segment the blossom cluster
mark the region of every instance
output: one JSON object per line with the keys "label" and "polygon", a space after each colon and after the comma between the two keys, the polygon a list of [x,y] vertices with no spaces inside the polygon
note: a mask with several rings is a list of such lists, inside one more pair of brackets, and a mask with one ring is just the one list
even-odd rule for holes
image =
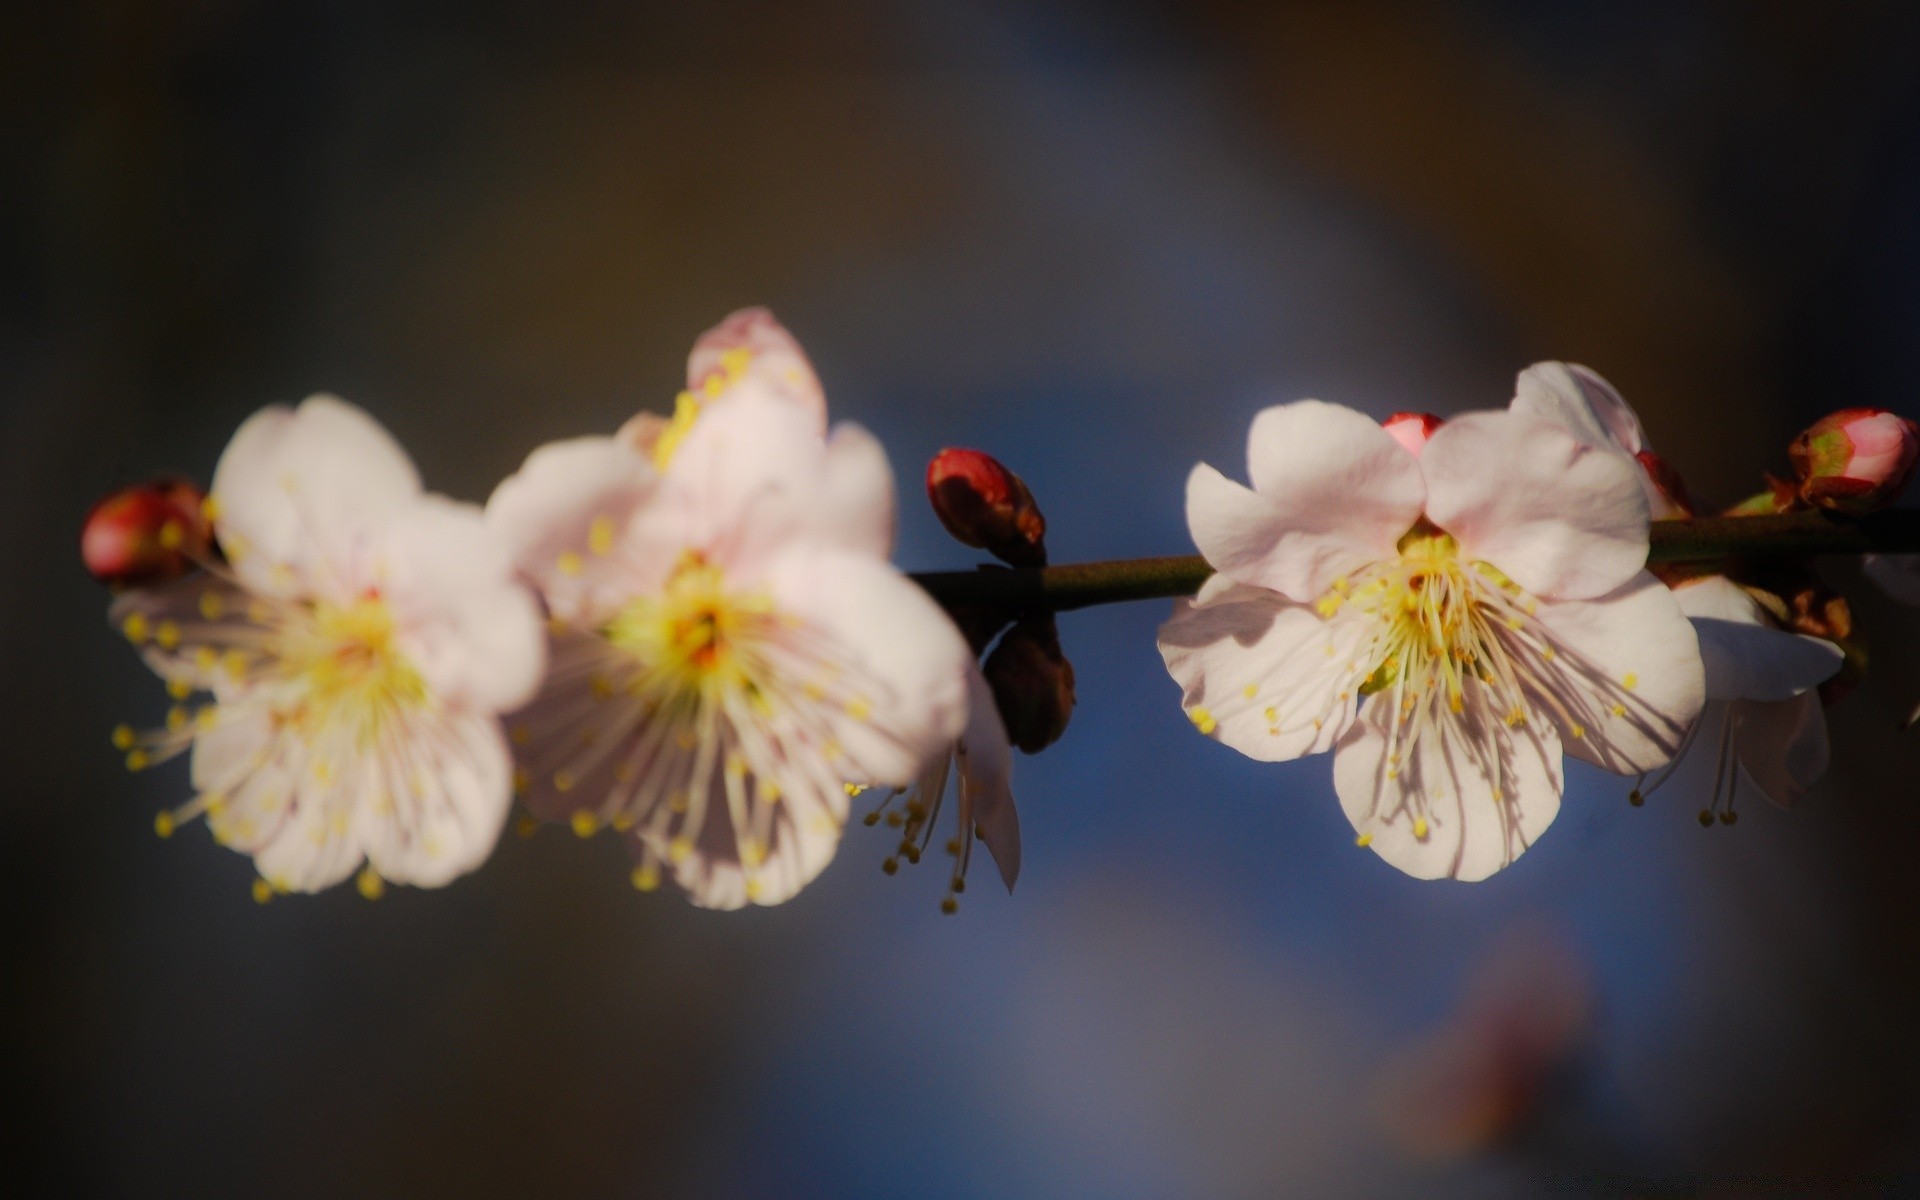
{"label": "blossom cluster", "polygon": [[[696,341],[670,417],[643,412],[616,431],[542,445],[478,507],[426,492],[407,453],[367,413],[329,395],[258,412],[230,440],[205,492],[178,478],[121,491],[89,514],[81,548],[90,571],[117,589],[110,620],[164,680],[175,703],[160,727],[112,735],[134,770],[190,753],[191,798],[158,814],[161,835],[201,817],[217,840],[254,860],[256,898],[322,890],[353,876],[369,898],[391,883],[438,887],[486,862],[517,799],[533,819],[623,840],[640,891],[671,882],[695,904],[720,910],[789,900],[833,859],[858,797],[875,796],[863,820],[899,836],[883,867],[919,862],[951,809],[947,911],[956,909],[976,841],[1012,889],[1021,860],[1010,751],[1037,752],[1062,736],[1074,706],[1074,675],[1047,604],[941,605],[893,565],[895,478],[880,444],[856,425],[830,425],[822,384],[799,344],[763,309],[736,312]],[[1311,399],[1264,410],[1252,421],[1245,486],[1202,464],[1187,481],[1188,526],[1213,576],[1159,630],[1159,648],[1198,732],[1263,762],[1331,752],[1335,791],[1360,844],[1415,877],[1481,880],[1509,865],[1546,832],[1561,805],[1567,757],[1632,778],[1635,805],[1666,784],[1691,749],[1716,763],[1702,823],[1732,824],[1742,788],[1791,805],[1826,768],[1825,715],[1853,660],[1847,608],[1808,576],[1765,579],[1739,566],[1648,568],[1650,521],[1691,517],[1691,499],[1617,392],[1587,368],[1544,362],[1522,372],[1509,407],[1452,418],[1405,412],[1383,421]],[[1851,409],[1809,430],[1792,449],[1797,473],[1734,511],[1868,510],[1899,494],[1920,447],[1911,422]],[[988,455],[948,449],[927,468],[929,500],[954,537],[1033,577],[1046,565],[1045,521],[1026,483]],[[1890,557],[1868,567],[1896,594],[1920,598],[1920,559]]]}

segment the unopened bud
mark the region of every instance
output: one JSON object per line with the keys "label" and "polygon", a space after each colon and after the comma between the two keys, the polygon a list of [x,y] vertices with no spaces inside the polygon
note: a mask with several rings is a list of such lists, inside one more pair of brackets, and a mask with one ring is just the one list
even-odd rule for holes
{"label": "unopened bud", "polygon": [[1418,457],[1431,437],[1444,423],[1444,419],[1431,413],[1409,412],[1397,412],[1382,420],[1382,428],[1410,453]]}
{"label": "unopened bud", "polygon": [[1907,484],[1920,457],[1920,429],[1912,421],[1881,409],[1855,408],[1832,413],[1807,429],[1793,443],[1789,451],[1800,479],[1800,495],[1811,504],[1857,514],[1883,507],[1897,498]]}
{"label": "unopened bud", "polygon": [[97,503],[87,516],[82,529],[81,550],[84,565],[97,581],[111,585],[129,585],[175,577],[210,554],[211,530],[203,509],[204,493],[193,483],[177,479],[161,479],[120,489]]}
{"label": "unopened bud", "polygon": [[1075,703],[1075,680],[1073,668],[1061,649],[1054,618],[1049,614],[1025,618],[1007,632],[986,660],[983,669],[1011,743],[1031,755],[1058,740],[1067,728]]}
{"label": "unopened bud", "polygon": [[978,451],[948,448],[936,455],[928,465],[926,480],[930,503],[945,528],[961,543],[986,550],[1013,566],[1028,567],[1045,565],[1045,519],[1024,482],[994,458]]}

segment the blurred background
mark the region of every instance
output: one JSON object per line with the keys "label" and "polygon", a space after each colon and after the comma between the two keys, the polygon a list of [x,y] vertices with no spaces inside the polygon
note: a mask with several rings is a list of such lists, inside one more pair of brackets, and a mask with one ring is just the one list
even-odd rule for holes
{"label": "blurred background", "polygon": [[1064,3],[862,0],[852,3],[73,3],[0,8],[0,751],[1,1181],[69,1196],[1142,1197],[1529,1196],[1559,1186],[1658,1194],[1837,1194],[1898,1188],[1920,1167],[1918,735],[1894,732],[1920,688],[1920,616],[1883,602],[1836,563],[1875,654],[1871,681],[1834,711],[1834,770],[1795,813],[1746,804],[1738,827],[1702,830],[1682,788],[1630,809],[1621,779],[1571,769],[1568,804],[1539,848],[1483,885],[1419,883],[1353,846],[1323,760],[1262,767],[1192,734],[1152,644],[1164,604],[1119,605],[1062,619],[1082,704],[1063,743],[1016,766],[1026,872],[1010,898],[982,871],[952,918],[937,864],[882,876],[887,832],[852,827],[832,868],[790,905],[722,915],[630,889],[621,847],[552,830],[504,842],[485,870],[442,891],[250,901],[248,864],[192,828],[158,844],[152,814],[186,795],[184,764],[129,778],[106,734],[164,712],[163,691],[104,624],[105,595],[79,570],[76,531],[98,494],[162,468],[206,478],[233,427],[259,405],[331,389],[370,409],[412,450],[430,486],[476,502],[535,445],[669,406],[692,338],[738,305],[768,303],[814,355],[836,412],[877,432],[902,476],[901,563],[914,569],[968,565],[923,504],[918,472],[941,445],[987,448],[1025,475],[1048,512],[1055,560],[1184,552],[1183,477],[1202,458],[1238,474],[1248,420],[1261,405],[1310,395],[1385,412],[1501,406],[1530,360],[1580,360],[1614,380],[1705,504],[1743,497],[1812,417],[1849,403],[1920,413],[1920,12],[1905,3]]}

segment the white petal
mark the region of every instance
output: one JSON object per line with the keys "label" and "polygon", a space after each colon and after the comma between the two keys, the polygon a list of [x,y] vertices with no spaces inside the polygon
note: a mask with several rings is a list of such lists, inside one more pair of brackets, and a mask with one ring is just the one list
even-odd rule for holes
{"label": "white petal", "polygon": [[1611,385],[1591,369],[1575,364],[1547,361],[1534,364],[1519,374],[1511,410],[1542,416],[1568,427],[1584,442],[1595,447],[1615,449],[1631,457],[1648,448],[1637,416]]}
{"label": "white petal", "polygon": [[1266,409],[1255,417],[1249,437],[1250,490],[1233,483],[1204,463],[1193,470],[1187,486],[1187,517],[1194,543],[1215,569],[1243,583],[1267,587],[1305,603],[1317,598],[1335,578],[1392,554],[1397,541],[1419,517],[1424,491],[1417,460],[1371,419],[1352,410],[1313,400]]}
{"label": "white petal", "polygon": [[[674,879],[696,906],[730,911],[752,903],[769,906],[787,902],[813,880],[835,856],[846,821],[848,796],[840,784],[793,772],[782,780],[782,797],[772,810],[772,820],[762,862],[750,872],[742,865],[739,843],[728,813],[723,780],[716,776],[704,823],[695,834],[679,823],[660,827],[646,822],[630,836],[630,844],[643,859],[668,862]],[[691,851],[674,863],[673,842],[683,835],[692,841]]]}
{"label": "white petal", "polygon": [[836,709],[822,713],[856,772],[842,777],[873,785],[908,786],[931,756],[946,752],[963,731],[968,714],[967,675],[973,656],[950,619],[923,591],[882,561],[844,551],[799,547],[773,561],[766,579],[778,610],[824,635],[842,678],[873,693],[859,697],[858,712]]}
{"label": "white petal", "polygon": [[884,560],[893,550],[896,502],[893,475],[883,447],[870,433],[855,424],[841,423],[830,434],[821,466],[821,495],[801,511],[809,518],[815,536],[825,543]]}
{"label": "white petal", "polygon": [[356,817],[372,868],[387,880],[424,887],[439,887],[483,864],[496,846],[510,803],[510,758],[497,718],[469,712],[420,721],[411,750],[416,770],[410,779],[396,763],[385,780],[389,796],[371,796]]}
{"label": "white petal", "polygon": [[272,806],[277,794],[289,806],[254,854],[256,870],[279,890],[308,893],[321,891],[348,878],[364,859],[359,840],[337,826],[339,818],[349,815],[351,808],[336,795],[335,786],[354,782],[319,777],[291,734],[278,738],[281,748],[271,771],[255,772],[237,803],[240,810],[261,812],[264,821],[272,821]]}
{"label": "white petal", "polygon": [[1401,871],[1420,879],[1482,880],[1513,862],[1537,840],[1558,813],[1563,783],[1560,742],[1550,723],[1533,719],[1512,728],[1492,709],[1489,690],[1474,684],[1465,691],[1463,711],[1409,749],[1403,745],[1403,763],[1388,763],[1388,726],[1395,708],[1390,692],[1371,698],[1334,753],[1334,785],[1350,823],[1376,853]]}
{"label": "white petal", "polygon": [[688,389],[707,402],[725,399],[743,386],[753,387],[796,407],[812,417],[816,435],[825,430],[827,407],[822,387],[810,362],[797,340],[763,306],[738,310],[698,338],[688,359]]}
{"label": "white petal", "polygon": [[265,704],[222,705],[216,725],[196,734],[192,752],[191,777],[195,790],[227,796],[234,792],[249,775],[264,765],[271,748],[277,721]]}
{"label": "white petal", "polygon": [[993,857],[1006,888],[1012,892],[1019,873],[1021,858],[1020,832],[1011,784],[1011,746],[989,687],[976,665],[968,674],[969,715],[967,725],[956,746],[961,809],[961,836],[966,838],[969,820]]}
{"label": "white petal", "polygon": [[1420,460],[1428,485],[1427,516],[1458,539],[1466,557],[1491,563],[1529,591],[1544,599],[1587,599],[1606,594],[1630,580],[1642,567],[1647,558],[1649,513],[1637,465],[1618,454],[1588,447],[1559,424],[1526,413],[1482,412],[1455,418],[1435,433]]}
{"label": "white petal", "polygon": [[[650,565],[634,562],[624,538],[635,510],[652,496],[658,480],[652,463],[621,441],[600,436],[549,443],[533,451],[519,471],[500,483],[486,505],[486,519],[517,568],[539,588],[551,612],[565,620],[588,622],[604,618],[624,603],[636,585],[634,568]],[[653,578],[671,564],[656,564],[643,578]]]}
{"label": "white petal", "polygon": [[1677,587],[1674,592],[1681,609],[1692,617],[1705,670],[1706,694],[1709,699],[1784,701],[1805,692],[1834,675],[1844,662],[1844,653],[1826,640],[1777,630],[1762,607],[1742,589],[1723,576],[1714,576]]}
{"label": "white petal", "polygon": [[1736,756],[1750,783],[1776,805],[1790,808],[1823,776],[1829,763],[1829,744],[1823,706],[1817,692],[1810,691],[1792,699],[1774,702],[1739,701],[1732,704]]}
{"label": "white petal", "polygon": [[1863,564],[1866,575],[1878,585],[1888,596],[1901,603],[1920,607],[1920,555],[1908,554],[1875,554],[1863,556]]}
{"label": "white petal", "polygon": [[1615,592],[1595,600],[1541,604],[1534,617],[1550,636],[1556,657],[1537,668],[1547,677],[1535,708],[1555,722],[1567,753],[1608,770],[1624,774],[1648,771],[1669,761],[1700,711],[1704,698],[1704,679],[1694,630],[1672,593],[1644,571]]}
{"label": "white petal", "polygon": [[[845,546],[871,545],[873,515],[869,512],[848,513],[829,504],[840,497],[827,488],[825,445],[806,414],[794,406],[755,395],[742,395],[702,412],[667,465],[656,497],[637,512],[633,527],[633,551],[639,561],[661,563],[665,571],[686,549],[695,549],[735,571],[755,572],[797,538],[818,539]],[[847,492],[861,494],[863,473],[856,441],[849,444]],[[859,518],[850,528],[835,524],[850,516]],[[888,504],[885,518],[890,530],[892,513]]]}
{"label": "white petal", "polygon": [[1233,585],[1213,590],[1205,601],[1176,600],[1172,616],[1159,630],[1157,643],[1170,674],[1183,688],[1182,706],[1199,729],[1259,761],[1284,761],[1331,749],[1353,720],[1360,668],[1351,662],[1362,629],[1359,621],[1324,621],[1314,611],[1261,588]]}
{"label": "white petal", "polygon": [[234,435],[216,467],[210,496],[215,501],[217,534],[236,572],[251,590],[282,596],[304,590],[341,596],[359,585],[353,569],[365,537],[420,495],[420,480],[408,456],[381,426],[361,410],[334,397],[321,395],[306,399],[298,408],[268,407],[247,420]]}
{"label": "white petal", "polygon": [[400,648],[442,702],[492,712],[516,707],[531,698],[545,668],[545,634],[538,608],[529,590],[516,578],[506,554],[477,507],[428,496],[389,527],[378,555],[375,571],[394,616]]}

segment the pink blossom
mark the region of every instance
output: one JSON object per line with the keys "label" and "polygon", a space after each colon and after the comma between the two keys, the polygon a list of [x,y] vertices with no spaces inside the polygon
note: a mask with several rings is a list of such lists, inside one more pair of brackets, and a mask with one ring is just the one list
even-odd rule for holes
{"label": "pink blossom", "polygon": [[852,791],[864,786],[908,788],[953,745],[967,723],[969,651],[948,617],[889,564],[895,503],[892,474],[880,446],[862,430],[845,424],[824,437],[824,410],[799,347],[761,310],[751,310],[727,321],[695,349],[688,390],[671,423],[542,446],[489,500],[488,517],[552,613],[553,668],[539,697],[512,720],[525,803],[541,818],[568,821],[583,835],[608,827],[626,835],[638,859],[633,882],[650,890],[668,869],[696,904],[717,909],[783,902],[814,878],[837,851]]}
{"label": "pink blossom", "polygon": [[1436,431],[1417,459],[1377,424],[1350,409],[1304,400],[1257,415],[1249,437],[1250,489],[1202,464],[1189,477],[1187,513],[1195,544],[1218,573],[1160,629],[1160,652],[1183,690],[1187,715],[1201,732],[1265,762],[1332,750],[1336,791],[1361,843],[1412,876],[1480,880],[1514,861],[1545,831],[1560,807],[1563,751],[1620,774],[1644,771],[1668,762],[1702,703],[1702,673],[1695,635],[1669,592],[1643,568],[1647,552],[1647,504],[1639,472],[1629,458],[1596,449],[1544,417],[1518,412],[1467,413]]}
{"label": "pink blossom", "polygon": [[510,757],[497,714],[530,698],[545,665],[538,611],[476,508],[424,493],[408,456],[369,416],[337,399],[320,395],[293,409],[267,408],[240,426],[219,462],[206,508],[228,566],[121,596],[111,617],[182,701],[204,692],[212,701],[196,710],[177,707],[163,730],[144,736],[115,731],[131,765],[140,767],[191,747],[194,801],[160,815],[160,832],[203,814],[217,840],[253,857],[261,876],[255,896],[328,888],[362,865],[361,890],[376,895],[385,880],[434,887],[476,867],[491,854],[510,803]]}

